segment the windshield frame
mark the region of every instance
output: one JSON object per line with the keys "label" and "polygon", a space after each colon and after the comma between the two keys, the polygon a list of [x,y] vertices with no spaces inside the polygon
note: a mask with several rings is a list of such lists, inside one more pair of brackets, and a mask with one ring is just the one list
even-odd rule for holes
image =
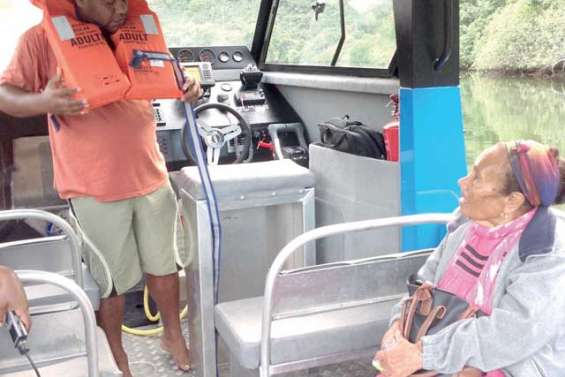
{"label": "windshield frame", "polygon": [[280,0],[262,0],[256,26],[251,52],[258,65],[258,68],[264,71],[271,71],[314,74],[325,74],[349,76],[385,78],[398,78],[398,72],[396,60],[398,46],[392,57],[387,68],[349,67],[326,66],[318,65],[278,64],[268,63],[266,61],[275,24]]}

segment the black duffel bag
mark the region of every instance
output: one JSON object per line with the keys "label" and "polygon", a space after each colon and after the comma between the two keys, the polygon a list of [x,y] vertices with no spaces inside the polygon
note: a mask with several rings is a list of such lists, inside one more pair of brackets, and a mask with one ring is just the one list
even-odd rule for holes
{"label": "black duffel bag", "polygon": [[334,118],[319,124],[321,141],[319,144],[325,147],[337,150],[342,152],[379,159],[386,159],[386,152],[384,140],[382,133],[369,127],[358,121],[350,121],[348,114],[342,118]]}

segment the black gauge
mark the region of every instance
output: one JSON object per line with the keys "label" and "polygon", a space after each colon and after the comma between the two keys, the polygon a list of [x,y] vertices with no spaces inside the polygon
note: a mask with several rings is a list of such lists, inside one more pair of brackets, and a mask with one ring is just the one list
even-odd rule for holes
{"label": "black gauge", "polygon": [[232,57],[235,62],[239,62],[243,61],[243,55],[240,51],[236,51],[233,55]]}
{"label": "black gauge", "polygon": [[230,57],[228,53],[224,51],[222,51],[218,56],[218,60],[223,63],[227,63],[230,59]]}
{"label": "black gauge", "polygon": [[203,62],[213,62],[216,56],[215,55],[213,51],[209,49],[204,49],[200,51],[198,56],[200,61]]}
{"label": "black gauge", "polygon": [[194,55],[192,51],[193,50],[185,49],[181,49],[177,54],[177,58],[179,62],[192,62],[194,59]]}

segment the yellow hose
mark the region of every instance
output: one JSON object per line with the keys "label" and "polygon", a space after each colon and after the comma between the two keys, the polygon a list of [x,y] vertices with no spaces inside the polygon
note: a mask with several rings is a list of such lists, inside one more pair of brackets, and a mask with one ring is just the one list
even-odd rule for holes
{"label": "yellow hose", "polygon": [[[160,335],[163,330],[163,326],[159,326],[155,328],[149,329],[140,329],[130,328],[124,325],[123,324],[121,328],[123,332],[133,335],[142,336],[151,336]],[[147,286],[145,286],[144,291],[143,301],[144,311],[146,318],[152,322],[156,322],[160,320],[160,313],[158,312],[154,315],[150,312],[149,301],[149,295]],[[188,308],[186,305],[181,311],[179,316],[181,320],[186,317],[188,312]]]}

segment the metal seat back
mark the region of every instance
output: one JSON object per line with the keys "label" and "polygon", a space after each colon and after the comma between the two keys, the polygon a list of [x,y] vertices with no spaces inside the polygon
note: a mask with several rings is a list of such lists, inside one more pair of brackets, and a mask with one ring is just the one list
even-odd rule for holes
{"label": "metal seat back", "polygon": [[57,273],[70,278],[74,280],[73,262],[72,253],[74,252],[67,236],[62,235],[60,236],[54,236],[1,243],[0,246],[0,264],[8,266],[15,269],[38,270]]}
{"label": "metal seat back", "polygon": [[[417,264],[422,264],[425,253],[416,253],[404,257],[400,254],[377,257],[355,262],[350,265],[337,263],[333,272],[331,265],[315,267],[289,272],[283,270],[287,259],[306,244],[326,237],[353,232],[358,232],[387,227],[416,225],[421,224],[446,223],[454,219],[451,214],[425,214],[369,220],[325,226],[305,233],[291,241],[279,252],[267,274],[263,307],[261,335],[260,364],[260,377],[268,377],[277,372],[277,367],[271,363],[271,336],[273,321],[303,315],[362,305],[365,301],[369,304],[378,300],[388,301],[399,298],[404,291],[405,280],[411,272],[417,271]],[[295,360],[293,370],[299,370],[301,364],[308,365],[308,360]],[[327,355],[334,359],[339,355]]]}
{"label": "metal seat back", "polygon": [[273,289],[273,318],[278,319],[342,309],[365,305],[392,300],[396,301],[406,293],[406,277],[416,272],[423,264],[432,250],[423,250],[415,252],[395,254],[370,258],[327,264],[281,272]]}
{"label": "metal seat back", "polygon": [[43,271],[58,273],[73,279],[83,289],[83,279],[81,265],[80,240],[71,226],[62,218],[46,211],[29,209],[17,209],[0,211],[0,221],[21,220],[37,220],[52,224],[63,232],[61,237],[48,237],[36,239],[27,239],[19,241],[14,241],[0,245],[0,263],[8,266],[15,270],[32,268]]}
{"label": "metal seat back", "polygon": [[[63,233],[59,235],[0,243],[0,264],[5,265],[15,270],[36,270],[55,273],[73,280],[80,288],[88,290],[92,302],[96,305],[98,301],[98,287],[89,280],[89,286],[85,287],[84,282],[86,271],[83,271],[81,262],[80,241],[73,229],[64,219],[48,212],[40,210],[17,209],[13,210],[0,211],[0,221],[21,220],[30,220],[51,223]],[[25,287],[29,299],[30,309],[33,313],[48,313],[76,308],[78,302],[62,289],[44,284],[30,284]]]}

